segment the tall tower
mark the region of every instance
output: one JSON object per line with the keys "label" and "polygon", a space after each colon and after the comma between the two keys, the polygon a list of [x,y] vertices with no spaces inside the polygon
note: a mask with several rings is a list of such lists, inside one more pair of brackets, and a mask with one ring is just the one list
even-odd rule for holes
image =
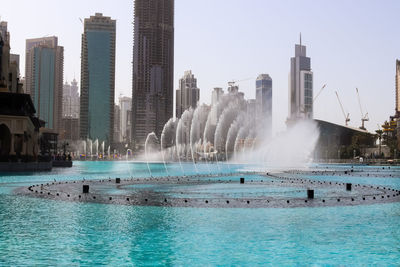
{"label": "tall tower", "polygon": [[174,0],[135,0],[134,15],[134,35],[133,58],[132,110],[132,140],[136,148],[142,148],[145,140],[149,133],[153,132],[160,138],[161,133],[164,125],[173,115],[173,77],[174,55]]}
{"label": "tall tower", "polygon": [[180,79],[179,84],[179,89],[176,90],[176,118],[180,118],[184,111],[190,107],[196,108],[197,104],[199,100],[200,92],[199,88],[197,88],[197,80],[192,73],[192,71],[185,71],[184,76]]}
{"label": "tall tower", "polygon": [[399,118],[400,118],[400,60],[396,60],[396,95],[396,105],[395,109],[396,113],[395,116]]}
{"label": "tall tower", "polygon": [[64,57],[64,48],[58,45],[58,38],[54,36],[53,37],[30,39],[26,39],[26,92],[30,94],[36,109],[38,117],[46,122],[46,127],[54,130],[58,133],[61,129],[62,105],[63,79]]}
{"label": "tall tower", "polygon": [[58,43],[58,38],[54,36],[49,36],[51,37],[44,37],[40,38],[28,39],[26,40],[25,61],[25,93],[31,94],[32,98],[34,98],[30,91],[35,89],[31,88],[34,86],[33,81],[33,71],[34,65],[32,53],[34,52],[33,48],[40,45],[43,46],[53,47],[57,47]]}
{"label": "tall tower", "polygon": [[0,87],[4,90],[8,89],[8,77],[9,73],[10,53],[10,35],[7,29],[7,22],[1,21],[0,24]]}
{"label": "tall tower", "polygon": [[301,42],[301,34],[300,36],[300,44],[295,44],[295,57],[291,57],[291,64],[289,82],[289,116],[288,121],[295,121],[301,118],[306,118],[313,119],[313,73],[311,70],[311,59],[306,56],[306,46],[303,46]]}
{"label": "tall tower", "polygon": [[113,144],[114,112],[115,76],[115,54],[116,32],[116,21],[99,13],[94,14],[96,15],[84,20],[84,32],[82,36],[81,65],[81,86],[80,109],[80,138],[99,139],[99,142],[105,141],[107,146]]}
{"label": "tall tower", "polygon": [[120,115],[120,140],[121,142],[130,143],[131,137],[131,111],[132,99],[129,97],[120,97],[119,99]]}
{"label": "tall tower", "polygon": [[80,102],[78,90],[78,84],[75,78],[73,80],[70,85],[67,81],[65,83],[63,87],[63,99],[62,116],[68,118],[79,118],[80,107]]}
{"label": "tall tower", "polygon": [[272,81],[271,77],[267,74],[261,74],[257,77],[256,82],[256,120],[261,127],[262,127],[261,131],[265,134],[272,135]]}

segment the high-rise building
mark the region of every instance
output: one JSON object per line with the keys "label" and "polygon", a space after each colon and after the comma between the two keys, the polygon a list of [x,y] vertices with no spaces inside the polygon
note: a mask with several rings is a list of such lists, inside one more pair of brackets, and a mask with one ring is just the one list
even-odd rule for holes
{"label": "high-rise building", "polygon": [[9,74],[9,91],[11,92],[18,93],[22,93],[23,89],[22,90],[22,85],[20,82],[20,56],[17,54],[10,54]]}
{"label": "high-rise building", "polygon": [[218,117],[221,112],[221,110],[218,110],[218,106],[217,108],[218,103],[221,99],[223,97],[224,93],[223,89],[219,87],[215,87],[212,92],[211,102],[211,106],[215,108],[211,108],[211,112],[210,110],[211,116],[211,123],[212,125],[216,125],[218,120]]}
{"label": "high-rise building", "polygon": [[25,93],[31,94],[31,89],[33,85],[33,71],[34,66],[33,57],[31,54],[33,53],[33,48],[36,46],[41,45],[51,47],[57,47],[58,43],[58,38],[54,36],[50,36],[52,37],[44,37],[40,38],[28,39],[26,40],[25,61],[25,88],[24,86]]}
{"label": "high-rise building", "polygon": [[173,115],[173,92],[174,34],[174,0],[135,0],[134,15],[134,35],[133,58],[132,113],[132,140],[137,148],[142,148],[145,140],[149,133],[153,132],[160,138],[164,125]]}
{"label": "high-rise building", "polygon": [[58,45],[58,37],[48,37],[50,38],[26,39],[26,86],[27,84],[26,92],[30,94],[32,98],[39,118],[46,122],[46,128],[59,132],[61,128],[62,102],[63,75],[64,59],[64,48]]}
{"label": "high-rise building", "polygon": [[113,137],[113,141],[116,143],[120,143],[121,141],[121,135],[120,130],[121,132],[120,111],[120,106],[115,104],[114,107],[114,114],[115,120],[114,118],[114,123],[113,127],[114,127]]}
{"label": "high-rise building", "polygon": [[260,74],[256,80],[256,121],[259,122],[259,125],[262,129],[263,134],[272,134],[272,81],[271,77],[267,74]]}
{"label": "high-rise building", "polygon": [[62,111],[62,117],[65,118],[79,118],[80,106],[80,99],[78,89],[78,84],[76,80],[74,79],[71,83],[65,82],[64,86],[63,87],[63,97],[62,104],[63,102]]}
{"label": "high-rise building", "polygon": [[184,76],[180,79],[179,84],[179,89],[176,90],[176,118],[180,118],[184,111],[190,107],[196,108],[200,95],[200,91],[197,87],[197,80],[193,75],[191,70],[185,71]]}
{"label": "high-rise building", "polygon": [[9,71],[10,53],[10,35],[7,29],[7,22],[1,21],[0,24],[0,88],[8,88],[8,75]]}
{"label": "high-rise building", "polygon": [[311,59],[306,56],[306,46],[303,46],[301,42],[301,35],[300,37],[300,44],[295,44],[295,57],[291,57],[291,64],[289,82],[289,116],[288,121],[295,121],[300,118],[313,118],[313,73],[311,70]]}
{"label": "high-rise building", "polygon": [[396,106],[395,108],[396,114],[395,116],[399,118],[400,118],[400,60],[396,60],[396,103],[395,101]]}
{"label": "high-rise building", "polygon": [[131,137],[131,115],[132,99],[129,97],[122,97],[119,99],[120,117],[120,140],[121,142],[130,143]]}
{"label": "high-rise building", "polygon": [[84,32],[82,36],[81,65],[81,84],[80,107],[80,137],[83,139],[89,138],[93,140],[98,139],[100,143],[105,141],[107,146],[113,143],[115,84],[115,55],[116,33],[116,21],[99,13],[94,14],[96,15],[84,20]]}
{"label": "high-rise building", "polygon": [[224,93],[223,89],[219,87],[215,87],[212,92],[212,96],[211,103],[212,106],[217,104],[220,99]]}

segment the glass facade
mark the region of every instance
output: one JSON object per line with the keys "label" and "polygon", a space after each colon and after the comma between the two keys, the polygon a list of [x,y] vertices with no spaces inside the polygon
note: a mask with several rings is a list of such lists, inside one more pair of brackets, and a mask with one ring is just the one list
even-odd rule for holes
{"label": "glass facade", "polygon": [[115,71],[115,51],[116,21],[97,12],[95,15],[85,19],[84,24],[84,32],[82,36],[81,75],[81,81],[80,85],[81,89],[80,100],[80,138],[83,139],[89,138],[93,140],[98,139],[99,143],[105,142],[105,147],[113,145],[114,133],[114,115]]}
{"label": "glass facade", "polygon": [[272,134],[272,81],[271,77],[267,74],[262,74],[257,77],[256,83],[256,119],[262,129],[261,130],[266,134]]}
{"label": "glass facade", "polygon": [[54,106],[55,84],[55,75],[56,53],[55,49],[42,47],[34,47],[34,52],[34,104],[37,111],[38,117],[46,122],[46,127],[52,129],[54,126],[54,113],[55,115]]}
{"label": "glass facade", "polygon": [[88,100],[89,122],[89,138],[93,139],[97,138],[102,141],[110,141],[110,119],[108,107],[110,106],[110,95],[111,91],[110,86],[111,82],[110,77],[111,68],[110,64],[111,60],[110,57],[112,53],[111,48],[111,39],[112,37],[110,32],[90,30],[86,32],[88,57],[88,64],[89,96]]}

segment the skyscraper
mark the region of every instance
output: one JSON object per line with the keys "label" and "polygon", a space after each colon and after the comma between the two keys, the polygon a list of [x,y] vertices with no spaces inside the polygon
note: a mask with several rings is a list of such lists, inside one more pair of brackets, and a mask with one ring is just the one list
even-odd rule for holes
{"label": "skyscraper", "polygon": [[271,77],[267,74],[260,74],[256,80],[256,120],[262,128],[263,133],[271,135],[272,131],[272,81]]}
{"label": "skyscraper", "polygon": [[120,106],[115,104],[114,107],[114,123],[113,128],[114,126],[113,139],[114,143],[120,143],[121,141],[121,124],[120,120],[121,116],[120,115],[120,110],[121,112]]}
{"label": "skyscraper", "polygon": [[8,88],[8,75],[9,71],[10,53],[10,35],[7,29],[7,22],[1,21],[0,24],[0,88]]}
{"label": "skyscraper", "polygon": [[135,0],[134,15],[134,35],[133,58],[132,113],[132,140],[137,148],[142,147],[146,138],[149,133],[154,132],[159,138],[164,125],[173,115],[173,74],[174,52],[174,0]]}
{"label": "skyscraper", "polygon": [[130,143],[131,137],[131,111],[132,99],[129,97],[120,97],[119,99],[120,115],[120,140],[121,142]]}
{"label": "skyscraper", "polygon": [[197,104],[199,100],[200,92],[199,88],[197,88],[197,80],[192,73],[192,71],[188,70],[190,71],[185,71],[184,76],[180,79],[179,84],[179,89],[176,90],[176,118],[180,118],[183,112],[190,107],[196,108]]}
{"label": "skyscraper", "polygon": [[65,117],[75,118],[79,118],[80,106],[80,100],[78,90],[79,90],[77,81],[74,78],[70,85],[67,81],[65,83],[63,87],[63,97],[62,104],[63,102],[62,111],[62,116]]}
{"label": "skyscraper", "polygon": [[313,73],[311,70],[311,59],[306,56],[306,46],[303,46],[301,42],[301,34],[300,36],[300,44],[295,44],[295,57],[291,57],[291,65],[289,81],[289,116],[288,121],[295,121],[300,118],[313,118]]}
{"label": "skyscraper", "polygon": [[32,39],[26,40],[26,92],[30,93],[37,112],[38,117],[46,122],[46,127],[53,130],[60,132],[62,109],[63,68],[64,66],[64,48],[58,45],[58,38],[54,36],[53,37]]}
{"label": "skyscraper", "polygon": [[17,54],[10,54],[9,74],[9,91],[12,92],[18,93],[22,93],[22,86],[20,83],[20,56]]}
{"label": "skyscraper", "polygon": [[81,85],[80,108],[80,138],[99,139],[99,142],[105,141],[107,145],[113,144],[114,115],[115,71],[115,51],[116,29],[116,21],[99,13],[94,14],[96,15],[84,20],[84,32],[82,36],[81,67]]}
{"label": "skyscraper", "polygon": [[396,114],[395,116],[399,118],[400,118],[400,60],[396,60],[396,103],[395,101],[396,106],[395,108]]}
{"label": "skyscraper", "polygon": [[212,92],[211,103],[212,106],[217,104],[218,102],[224,94],[224,93],[223,89],[219,87],[215,87]]}
{"label": "skyscraper", "polygon": [[211,114],[211,121],[212,125],[216,125],[216,124],[218,120],[218,116],[221,112],[221,110],[218,110],[217,106],[219,101],[221,100],[224,95],[224,91],[223,89],[219,87],[215,87],[212,92],[211,101],[211,106],[213,107],[210,112]]}
{"label": "skyscraper", "polygon": [[51,47],[57,47],[58,43],[58,38],[54,36],[49,36],[51,37],[44,37],[40,38],[28,39],[26,40],[25,61],[25,93],[30,94],[31,94],[31,90],[34,85],[32,84],[33,80],[33,71],[34,65],[33,58],[32,54],[34,50],[32,49],[36,46],[41,45]]}

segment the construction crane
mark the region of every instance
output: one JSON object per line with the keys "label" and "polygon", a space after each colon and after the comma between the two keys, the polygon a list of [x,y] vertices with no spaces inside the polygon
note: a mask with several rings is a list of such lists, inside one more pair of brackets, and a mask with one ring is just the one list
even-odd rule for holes
{"label": "construction crane", "polygon": [[343,115],[345,118],[345,125],[348,126],[348,122],[350,121],[349,114],[348,112],[346,117],[346,113],[345,112],[339,96],[337,91],[335,91],[336,95],[342,111]]}
{"label": "construction crane", "polygon": [[314,104],[315,101],[322,92],[326,86],[328,84],[324,84],[316,96],[314,97],[313,102]]}
{"label": "construction crane", "polygon": [[240,80],[233,80],[228,82],[228,86],[230,87],[235,86],[235,84],[240,82],[247,81],[253,79],[252,77],[250,78],[248,78]]}
{"label": "construction crane", "polygon": [[[328,84],[324,84],[316,96],[313,98],[312,103],[313,105],[314,103],[318,97],[322,92],[326,86]],[[306,113],[305,109],[305,105],[302,105],[300,108],[300,112],[305,114]]]}
{"label": "construction crane", "polygon": [[358,100],[361,113],[361,119],[362,123],[361,127],[359,127],[360,129],[365,130],[367,129],[364,127],[364,123],[367,121],[369,121],[368,112],[364,115],[362,108],[361,102],[358,89],[357,87],[356,90]]}

